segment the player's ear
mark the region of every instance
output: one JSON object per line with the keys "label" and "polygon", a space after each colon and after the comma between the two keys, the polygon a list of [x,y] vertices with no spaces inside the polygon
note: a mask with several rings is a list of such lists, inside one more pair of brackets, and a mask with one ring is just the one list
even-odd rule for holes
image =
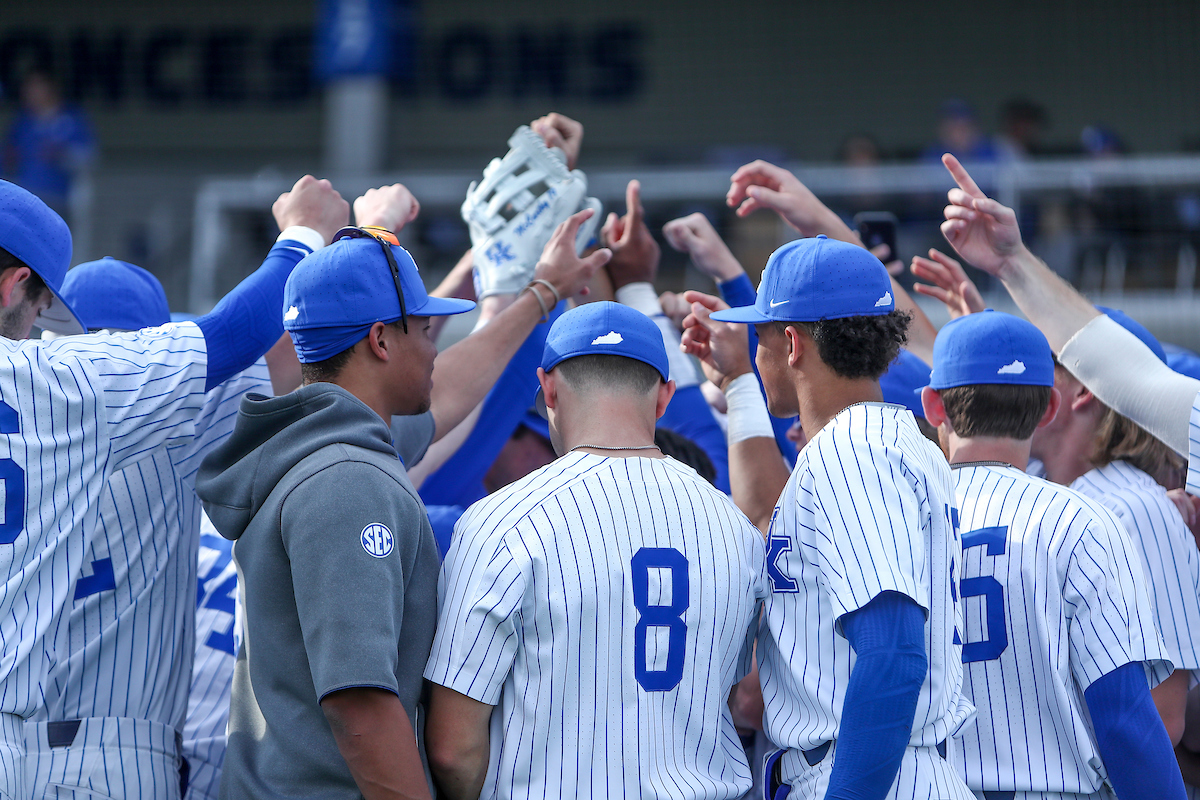
{"label": "player's ear", "polygon": [[0,275],[0,306],[8,307],[14,304],[13,294],[17,286],[21,285],[32,273],[29,267],[23,265],[18,267],[10,267]]}
{"label": "player's ear", "polygon": [[668,380],[667,382],[659,384],[657,389],[656,410],[655,408],[656,419],[661,419],[665,412],[676,390],[676,383],[672,380]]}
{"label": "player's ear", "polygon": [[1062,405],[1063,399],[1062,395],[1058,389],[1052,387],[1051,392],[1050,399],[1046,410],[1038,424],[1038,428],[1044,427],[1053,421]]}
{"label": "player's ear", "polygon": [[795,368],[799,363],[804,351],[806,343],[810,341],[807,337],[802,335],[800,330],[797,326],[791,325],[787,325],[784,329],[784,333],[788,343],[788,365]]}
{"label": "player's ear", "polygon": [[942,424],[950,425],[939,391],[927,386],[922,389],[921,399],[926,421],[935,428],[941,428]]}
{"label": "player's ear", "polygon": [[389,345],[386,334],[387,326],[381,322],[375,322],[370,329],[366,338],[369,351],[379,360],[385,362],[389,361]]}
{"label": "player's ear", "polygon": [[542,367],[537,367],[537,376],[542,389],[543,396],[543,400],[547,408],[557,408],[557,377],[551,373],[547,373]]}

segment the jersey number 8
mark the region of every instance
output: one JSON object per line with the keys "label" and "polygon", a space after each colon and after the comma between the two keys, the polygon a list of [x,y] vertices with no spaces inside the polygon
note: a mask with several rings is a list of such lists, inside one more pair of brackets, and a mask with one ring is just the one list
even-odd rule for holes
{"label": "jersey number 8", "polygon": [[[637,681],[646,692],[664,692],[672,690],[679,684],[683,674],[687,628],[682,616],[689,606],[689,589],[688,562],[681,552],[672,548],[643,548],[634,555],[631,563],[633,599],[639,618],[635,628],[634,653],[634,673]],[[661,670],[650,670],[647,663],[647,645],[651,627],[667,628],[669,634],[665,668]],[[670,571],[670,605],[652,605],[649,601],[649,572],[651,568]]]}

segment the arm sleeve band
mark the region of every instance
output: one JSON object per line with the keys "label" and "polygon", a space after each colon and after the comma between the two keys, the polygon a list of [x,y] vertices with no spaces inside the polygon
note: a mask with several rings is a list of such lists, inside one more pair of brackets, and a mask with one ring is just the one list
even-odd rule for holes
{"label": "arm sleeve band", "polygon": [[[756,299],[756,292],[747,274],[743,273],[735,279],[718,284],[718,290],[722,298],[732,307],[753,305]],[[790,469],[794,466],[797,456],[797,451],[794,445],[786,436],[794,420],[769,416],[770,422],[779,449]],[[758,341],[754,325],[747,325],[750,357],[757,377],[758,370],[755,360]]]}
{"label": "arm sleeve band", "polygon": [[1130,662],[1094,681],[1084,693],[1096,738],[1098,749],[1114,791],[1123,800],[1183,800],[1186,796],[1180,771],[1169,738],[1154,704],[1144,667],[1141,662]]}
{"label": "arm sleeve band", "polygon": [[659,328],[663,338],[669,365],[669,374],[679,388],[699,385],[701,379],[698,371],[690,357],[680,350],[681,335],[669,318],[664,315],[657,295],[652,284],[645,282],[639,282],[626,285],[616,290],[615,297],[616,301],[642,313],[651,318]]}
{"label": "arm sleeve band", "polygon": [[896,592],[883,592],[860,609],[844,616],[841,621],[842,629],[857,655],[847,686],[826,800],[883,800],[895,779],[911,734],[918,698],[928,670],[928,663],[924,646],[924,612],[914,601]]}
{"label": "arm sleeve band", "polygon": [[758,378],[752,373],[748,373],[735,379],[728,384],[724,392],[727,401],[728,429],[728,442],[731,445],[751,438],[762,437],[774,438],[774,432]]}
{"label": "arm sleeve band", "polygon": [[207,375],[205,391],[210,391],[234,375],[248,368],[274,345],[283,333],[282,317],[284,285],[295,266],[310,250],[306,245],[295,240],[284,240],[273,247],[260,267],[240,283],[218,303],[212,311],[196,320],[204,335],[208,358]]}
{"label": "arm sleeve band", "polygon": [[678,388],[663,416],[658,422],[658,426],[669,429],[691,440],[703,450],[712,462],[716,472],[714,486],[724,493],[730,493],[728,455],[725,437],[698,385]]}
{"label": "arm sleeve band", "polygon": [[1066,343],[1059,357],[1061,363],[1106,405],[1137,423],[1186,458],[1189,451],[1189,422],[1193,405],[1200,390],[1200,381],[1175,372],[1156,357],[1146,345],[1107,316],[1100,316],[1091,320]]}

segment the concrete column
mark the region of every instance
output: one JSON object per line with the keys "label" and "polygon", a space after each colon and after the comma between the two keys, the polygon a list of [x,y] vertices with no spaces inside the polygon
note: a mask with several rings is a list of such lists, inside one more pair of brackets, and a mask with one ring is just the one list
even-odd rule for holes
{"label": "concrete column", "polygon": [[327,168],[332,175],[365,175],[382,171],[385,162],[388,107],[388,84],[381,76],[347,76],[330,81],[325,88],[324,159]]}

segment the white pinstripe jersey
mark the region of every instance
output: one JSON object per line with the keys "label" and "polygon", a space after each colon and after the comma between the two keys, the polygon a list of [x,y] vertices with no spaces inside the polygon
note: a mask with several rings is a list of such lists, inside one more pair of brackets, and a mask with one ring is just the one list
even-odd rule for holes
{"label": "white pinstripe jersey", "polygon": [[460,520],[439,581],[439,625],[425,677],[498,709],[492,714],[491,757],[482,797],[734,798],[750,789],[752,778],[726,702],[731,687],[750,670],[755,625],[765,587],[763,538],[730,501],[689,468],[672,459],[612,458],[573,452],[473,505]]}
{"label": "white pinstripe jersey", "polygon": [[237,570],[232,558],[232,542],[222,538],[202,511],[198,567],[198,586],[196,618],[196,653],[186,723],[183,730],[183,753],[190,766],[187,800],[217,800],[225,749],[230,697],[236,653],[241,640],[237,601]]}
{"label": "white pinstripe jersey", "polygon": [[1125,461],[1118,461],[1090,471],[1072,483],[1071,488],[1101,504],[1113,513],[1129,535],[1147,578],[1147,591],[1154,610],[1156,625],[1175,669],[1200,670],[1200,556],[1194,538],[1165,490],[1148,474]]}
{"label": "white pinstripe jersey", "polygon": [[0,478],[4,488],[4,518],[0,530],[0,574],[5,582],[0,597],[0,711],[29,717],[41,702],[45,674],[60,618],[73,594],[97,520],[98,500],[109,475],[141,459],[165,443],[184,444],[192,437],[194,419],[202,404],[206,370],[206,348],[200,329],[190,322],[126,334],[79,336],[48,341],[0,341]]}
{"label": "white pinstripe jersey", "polygon": [[922,435],[909,411],[899,405],[860,403],[843,410],[809,441],[800,454],[773,516],[768,539],[767,569],[772,585],[758,639],[758,655],[765,707],[764,722],[768,737],[782,747],[808,750],[835,739],[855,654],[836,624],[840,617],[862,607],[884,591],[899,591],[926,610],[925,645],[930,670],[920,691],[909,745],[934,747],[956,732],[973,712],[962,692],[961,648],[955,641],[962,622],[952,589],[961,555],[955,524],[954,496],[948,465],[939,448]]}
{"label": "white pinstripe jersey", "polygon": [[966,624],[963,657],[967,667],[965,687],[978,709],[976,725],[964,732],[959,760],[967,783],[973,790],[1084,793],[1100,791],[1104,777],[1082,694],[1096,679],[1129,662],[1146,661],[1153,686],[1169,675],[1172,668],[1157,632],[1140,565],[1128,536],[1110,512],[1073,490],[1035,478],[1007,465],[963,465],[954,468],[965,559],[960,586]]}
{"label": "white pinstripe jersey", "polygon": [[110,477],[99,498],[99,519],[59,637],[45,688],[45,708],[35,716],[40,719],[63,720],[96,717],[123,717],[151,720],[182,731],[186,714],[195,642],[196,553],[199,539],[200,505],[194,489],[195,476],[205,455],[231,434],[242,396],[251,391],[271,394],[270,378],[264,358],[207,393],[194,425],[194,436],[182,442],[167,442]]}
{"label": "white pinstripe jersey", "polygon": [[1189,425],[1189,459],[1186,489],[1191,495],[1200,497],[1200,392],[1194,402]]}

